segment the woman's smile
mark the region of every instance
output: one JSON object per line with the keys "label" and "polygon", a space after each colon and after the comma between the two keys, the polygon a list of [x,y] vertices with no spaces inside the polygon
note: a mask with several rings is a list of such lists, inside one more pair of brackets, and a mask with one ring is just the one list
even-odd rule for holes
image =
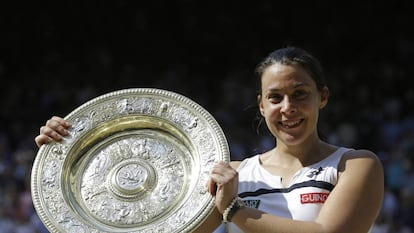
{"label": "woman's smile", "polygon": [[282,128],[289,129],[295,128],[299,127],[304,120],[305,119],[300,119],[298,120],[291,120],[283,121],[279,122],[279,124]]}

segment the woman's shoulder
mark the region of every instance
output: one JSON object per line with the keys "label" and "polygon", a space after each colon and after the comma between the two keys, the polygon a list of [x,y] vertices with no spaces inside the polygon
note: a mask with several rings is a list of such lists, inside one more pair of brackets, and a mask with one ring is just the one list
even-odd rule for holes
{"label": "woman's shoulder", "polygon": [[357,159],[361,158],[362,159],[366,159],[375,161],[379,162],[379,159],[377,155],[373,151],[366,149],[353,149],[346,151],[343,155],[342,160]]}
{"label": "woman's shoulder", "polygon": [[373,151],[366,149],[353,149],[355,150],[350,150],[344,153],[341,160],[339,167],[339,172],[351,171],[354,169],[363,169],[382,170],[382,163],[377,155]]}

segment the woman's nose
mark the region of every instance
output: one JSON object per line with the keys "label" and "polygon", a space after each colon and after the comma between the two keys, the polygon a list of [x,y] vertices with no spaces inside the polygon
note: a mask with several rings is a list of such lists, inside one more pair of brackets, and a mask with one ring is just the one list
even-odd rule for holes
{"label": "woman's nose", "polygon": [[281,111],[284,113],[295,113],[297,110],[293,103],[288,96],[285,96],[282,101],[282,106]]}

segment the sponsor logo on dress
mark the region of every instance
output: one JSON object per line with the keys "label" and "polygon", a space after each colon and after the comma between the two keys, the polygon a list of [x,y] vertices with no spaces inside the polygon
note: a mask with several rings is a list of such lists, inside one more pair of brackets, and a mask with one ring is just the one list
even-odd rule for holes
{"label": "sponsor logo on dress", "polygon": [[323,203],[325,202],[329,195],[329,193],[322,193],[316,192],[314,193],[305,193],[300,195],[301,202],[302,204],[315,203]]}
{"label": "sponsor logo on dress", "polygon": [[317,169],[313,169],[308,173],[307,177],[312,178],[320,174],[321,174],[322,171],[324,171],[324,168],[320,167]]}
{"label": "sponsor logo on dress", "polygon": [[246,206],[252,208],[258,209],[258,208],[260,204],[260,200],[243,200]]}

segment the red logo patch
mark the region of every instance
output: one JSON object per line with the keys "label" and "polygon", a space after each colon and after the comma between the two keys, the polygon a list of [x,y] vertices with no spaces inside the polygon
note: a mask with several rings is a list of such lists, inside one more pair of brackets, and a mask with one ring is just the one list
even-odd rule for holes
{"label": "red logo patch", "polygon": [[329,193],[305,193],[300,195],[301,202],[302,204],[313,203],[324,203],[328,197],[329,195]]}

